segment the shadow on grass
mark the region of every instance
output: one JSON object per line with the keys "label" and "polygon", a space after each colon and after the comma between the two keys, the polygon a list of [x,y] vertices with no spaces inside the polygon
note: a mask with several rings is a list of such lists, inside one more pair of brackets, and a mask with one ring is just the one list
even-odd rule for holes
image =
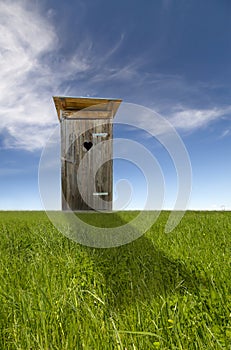
{"label": "shadow on grass", "polygon": [[[163,252],[156,249],[152,241],[144,235],[142,237],[128,244],[114,248],[100,249],[86,248],[89,256],[93,261],[96,272],[102,275],[105,282],[105,291],[110,294],[108,296],[109,303],[112,303],[114,307],[122,307],[136,300],[147,300],[160,297],[175,292],[184,294],[186,292],[193,293],[197,293],[199,285],[204,285],[208,282],[200,280],[188,270],[182,261],[175,260],[170,260]],[[123,225],[121,217],[118,217],[118,224]],[[163,234],[163,228],[160,228],[160,234]]]}

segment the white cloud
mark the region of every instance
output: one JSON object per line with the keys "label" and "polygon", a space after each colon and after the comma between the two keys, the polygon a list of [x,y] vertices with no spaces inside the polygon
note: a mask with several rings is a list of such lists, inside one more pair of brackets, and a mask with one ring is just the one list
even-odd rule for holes
{"label": "white cloud", "polygon": [[135,67],[125,66],[122,70],[109,67],[107,63],[111,56],[115,54],[123,42],[124,34],[119,38],[118,42],[107,48],[101,56],[93,54],[93,44],[89,38],[83,38],[72,54],[62,55],[60,48],[61,43],[52,22],[55,12],[52,8],[42,15],[37,7],[31,7],[29,0],[7,1],[2,0],[0,4],[0,15],[1,19],[0,32],[0,115],[1,119],[0,134],[5,148],[21,148],[31,151],[42,148],[58,121],[52,99],[52,95],[68,95],[73,94],[69,83],[85,73],[85,78],[80,87],[75,88],[75,93],[92,90],[92,86],[107,79],[115,80],[120,79],[128,79],[133,76]]}
{"label": "white cloud", "polygon": [[220,137],[221,138],[223,138],[229,135],[230,135],[231,131],[230,129],[225,129],[227,130],[224,130]]}
{"label": "white cloud", "polygon": [[174,127],[180,129],[187,131],[194,130],[206,126],[213,121],[215,121],[228,114],[231,113],[231,106],[227,106],[229,107],[220,108],[204,109],[192,109],[182,108],[179,110],[175,112],[170,116],[169,120]]}
{"label": "white cloud", "polygon": [[122,67],[112,68],[114,67],[107,67],[101,70],[99,68],[99,72],[98,72],[91,78],[91,82],[104,82],[109,81],[113,82],[117,81],[124,82],[131,81],[132,83],[135,79],[139,79],[137,72],[138,65],[131,63],[133,64],[129,64]]}
{"label": "white cloud", "polygon": [[[207,127],[210,123],[215,122],[231,113],[231,105],[223,108],[203,109],[195,109],[183,108],[176,110],[173,112],[165,113],[155,112],[154,110],[141,106],[133,104],[122,104],[119,109],[114,120],[118,123],[125,123],[147,131],[151,134],[146,134],[147,137],[153,136],[164,135],[162,136],[172,133],[175,129],[181,132],[195,131],[199,129]],[[222,136],[225,137],[230,133],[230,130],[225,130]],[[134,130],[132,126],[130,130]]]}
{"label": "white cloud", "polygon": [[56,115],[51,96],[57,92],[62,81],[71,77],[76,73],[85,71],[88,67],[86,59],[77,52],[69,59],[60,59],[59,62],[55,61],[59,44],[59,40],[56,34],[55,29],[39,11],[34,8],[33,13],[28,7],[29,1],[1,1],[0,6],[0,15],[1,19],[0,30],[0,115],[1,119],[0,132],[3,139],[4,146],[8,148],[16,147],[32,151],[36,149],[40,149],[45,143],[49,134],[57,123]]}
{"label": "white cloud", "polygon": [[[32,151],[40,149],[44,146],[49,135],[53,130],[58,121],[52,99],[52,95],[70,95],[72,91],[69,83],[82,74],[86,74],[87,79],[80,86],[75,89],[75,93],[86,91],[91,91],[93,82],[104,81],[108,74],[107,60],[117,51],[123,41],[124,35],[122,34],[118,42],[106,50],[100,57],[92,53],[93,45],[89,38],[83,38],[71,55],[63,55],[59,52],[61,43],[52,22],[55,12],[52,8],[43,15],[36,6],[31,7],[29,0],[6,1],[2,0],[0,4],[0,15],[1,19],[0,30],[0,115],[1,119],[0,134],[5,148],[20,148]],[[128,66],[121,72],[123,77],[132,74]],[[118,70],[111,69],[111,79],[117,79]]]}
{"label": "white cloud", "polygon": [[0,15],[1,19],[0,32],[0,53],[1,57],[0,64],[0,111],[1,119],[0,132],[9,136],[4,141],[6,147],[11,147],[16,146],[32,150],[41,147],[44,138],[44,134],[47,134],[47,130],[41,130],[42,127],[51,123],[52,116],[51,109],[44,106],[44,99],[48,101],[48,97],[43,92],[40,97],[39,94],[42,86],[40,78],[46,74],[46,70],[41,64],[40,57],[44,54],[49,53],[54,47],[57,42],[57,38],[53,29],[41,16],[39,13],[33,13],[26,8],[26,2],[9,2],[3,1],[0,5]]}
{"label": "white cloud", "polygon": [[[82,44],[78,45],[73,53],[68,56],[62,56],[59,51],[61,44],[52,21],[55,12],[52,8],[42,15],[37,7],[29,7],[30,1],[22,0],[13,1],[1,0],[0,5],[0,15],[1,19],[0,30],[0,134],[3,139],[3,146],[9,148],[20,148],[32,151],[43,147],[49,135],[53,130],[58,121],[52,99],[52,95],[63,94],[71,95],[73,90],[63,83],[75,80],[79,76],[85,77],[79,86],[75,87],[75,93],[81,95],[83,91],[90,92],[94,90],[98,83],[108,81],[124,83],[126,81],[133,85],[135,80],[137,85],[141,80],[145,84],[145,80],[150,81],[153,77],[143,77],[138,70],[143,63],[137,58],[131,62],[116,67],[110,64],[109,60],[120,48],[125,39],[123,33],[117,43],[113,43],[111,48],[107,47],[104,53],[94,55],[92,42],[89,38],[82,40]],[[182,130],[192,130],[205,126],[226,114],[231,112],[231,107],[202,110],[196,109],[179,108],[164,116],[175,127]],[[165,133],[165,124],[152,125],[155,133]],[[141,127],[150,124],[149,114],[146,118],[137,117]],[[166,84],[166,77],[157,75],[158,79]]]}

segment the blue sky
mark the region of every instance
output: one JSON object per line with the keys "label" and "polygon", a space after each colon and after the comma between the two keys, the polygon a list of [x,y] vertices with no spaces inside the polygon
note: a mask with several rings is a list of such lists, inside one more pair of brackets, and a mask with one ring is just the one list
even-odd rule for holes
{"label": "blue sky", "polygon": [[[0,209],[42,209],[38,185],[38,166],[42,150],[50,134],[59,125],[52,99],[53,95],[121,98],[125,102],[137,104],[153,109],[165,118],[174,126],[184,142],[190,157],[192,168],[192,191],[188,209],[231,209],[231,164],[230,160],[231,138],[231,2],[227,0],[174,0],[138,1],[126,0],[108,1],[104,0],[64,1],[56,0],[22,1],[1,0],[0,7],[0,112],[1,117],[0,132]],[[166,151],[154,140],[147,141],[141,132],[131,132],[129,136],[125,129],[117,127],[114,132],[117,137],[131,137],[144,144],[158,159],[164,176],[166,186],[164,208],[173,208],[177,190],[177,177],[172,161]],[[135,189],[133,198],[128,208],[142,208],[146,190],[144,178],[139,169],[132,165],[123,161],[114,161],[114,182],[126,177]]]}

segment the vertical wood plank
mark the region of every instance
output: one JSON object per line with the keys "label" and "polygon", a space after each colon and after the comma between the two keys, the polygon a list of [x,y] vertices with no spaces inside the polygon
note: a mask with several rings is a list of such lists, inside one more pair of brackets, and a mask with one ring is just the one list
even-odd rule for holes
{"label": "vertical wood plank", "polygon": [[[105,148],[100,147],[101,141],[112,140],[113,134],[113,130],[112,119],[105,119],[102,125],[102,120],[92,119],[63,119],[61,123],[61,150],[62,164],[61,168],[62,186],[62,209],[67,211],[68,205],[71,210],[90,210],[92,207],[101,210],[112,210],[111,200],[112,202],[112,142]],[[85,141],[94,143],[92,145],[99,145],[99,150],[93,155],[89,150],[88,161],[80,174],[81,185],[85,192],[87,203],[85,202],[80,194],[77,183],[77,173],[80,163],[88,151],[83,146]],[[98,165],[104,163],[98,170],[95,179],[95,190],[94,186],[93,171]],[[107,137],[93,137],[92,133],[107,133]],[[107,192],[108,196],[93,196],[94,192],[103,193]],[[86,181],[89,177],[92,181]],[[108,158],[110,161],[105,162]]]}

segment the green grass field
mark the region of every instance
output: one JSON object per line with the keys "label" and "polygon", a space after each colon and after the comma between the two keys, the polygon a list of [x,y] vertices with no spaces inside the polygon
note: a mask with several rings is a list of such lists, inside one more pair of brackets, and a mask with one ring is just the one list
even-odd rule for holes
{"label": "green grass field", "polygon": [[[153,227],[143,236],[134,242],[117,248],[97,249],[82,246],[68,239],[56,230],[43,212],[0,212],[0,255],[0,349],[42,350],[103,349],[137,349],[141,350],[156,349],[231,349],[231,212],[187,212],[178,227],[170,234],[164,233],[164,227],[169,213],[163,212]],[[97,223],[116,220],[126,222],[134,214],[123,212],[115,217],[111,214],[89,214],[89,220]],[[86,213],[84,219],[88,220]]]}

